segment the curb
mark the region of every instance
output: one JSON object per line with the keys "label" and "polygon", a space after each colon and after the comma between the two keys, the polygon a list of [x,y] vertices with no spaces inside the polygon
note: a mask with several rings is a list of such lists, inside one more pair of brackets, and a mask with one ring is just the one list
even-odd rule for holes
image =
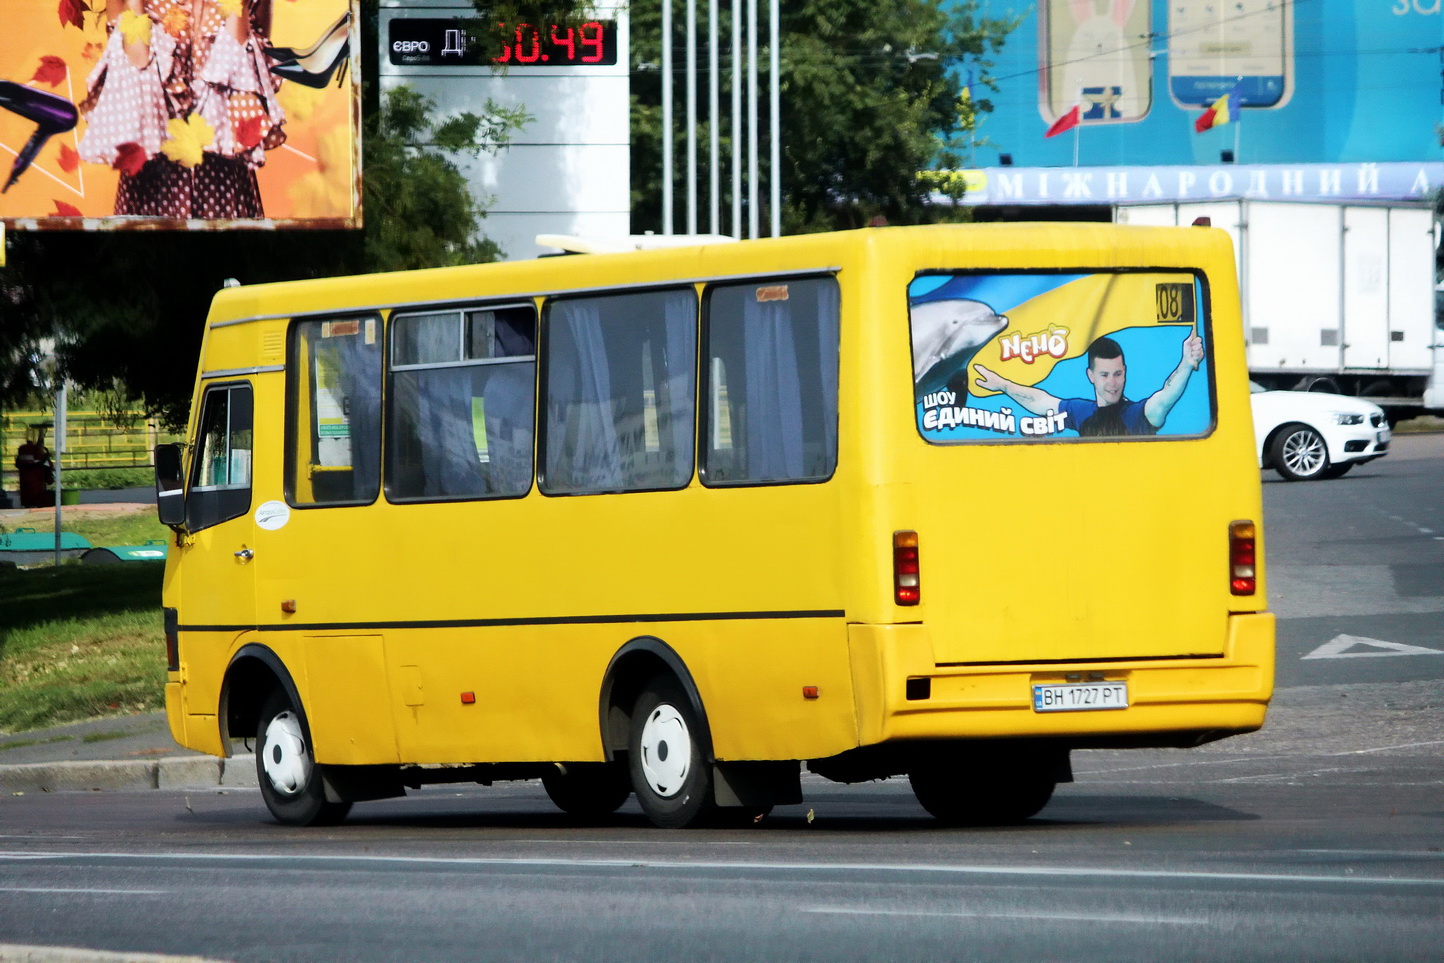
{"label": "curb", "polygon": [[0,791],[11,793],[37,792],[175,789],[223,787],[232,788],[253,788],[257,785],[254,755],[242,755],[224,759],[207,756],[177,756],[155,760],[73,761],[0,766]]}

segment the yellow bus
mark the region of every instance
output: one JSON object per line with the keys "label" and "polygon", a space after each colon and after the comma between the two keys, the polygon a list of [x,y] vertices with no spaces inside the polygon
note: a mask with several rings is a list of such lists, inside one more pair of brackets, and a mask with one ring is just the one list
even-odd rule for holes
{"label": "yellow bus", "polygon": [[952,825],[1025,820],[1045,806],[1077,748],[1192,746],[1261,727],[1273,683],[1273,617],[1266,609],[1256,463],[1233,257],[1227,236],[1213,229],[1004,224],[894,228],[232,288],[217,293],[206,324],[187,446],[157,449],[159,514],[177,533],[165,574],[168,722],[179,744],[223,757],[253,739],[261,791],[274,818],[288,824],[336,822],[356,803],[433,783],[538,778],[561,810],[597,818],[634,796],[654,824],[682,828],[801,802],[802,769],[845,783],[905,775],[926,810]]}

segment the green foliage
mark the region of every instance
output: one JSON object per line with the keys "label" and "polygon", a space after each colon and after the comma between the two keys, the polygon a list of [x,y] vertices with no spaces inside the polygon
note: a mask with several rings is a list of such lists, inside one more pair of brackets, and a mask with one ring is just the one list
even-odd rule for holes
{"label": "green foliage", "polygon": [[[786,234],[864,226],[879,217],[896,224],[932,222],[966,217],[964,210],[929,204],[929,187],[918,179],[918,171],[959,162],[959,147],[972,130],[978,113],[992,110],[991,102],[977,94],[993,87],[989,61],[1017,20],[982,17],[975,2],[946,4],[939,0],[805,0],[783,6],[780,58],[782,222]],[[660,4],[632,10],[634,230],[660,229],[661,157]],[[683,115],[680,94],[685,80],[682,29],[684,6],[674,0],[677,108],[675,122],[678,199],[685,184]],[[723,209],[730,209],[730,88],[722,95]],[[765,140],[768,126],[766,97],[768,50],[757,51],[762,92],[760,135]],[[730,19],[722,23],[724,82],[731,84]],[[964,102],[962,91],[969,68],[973,73],[973,96]],[[698,137],[705,146],[711,134],[704,116]],[[765,159],[769,145],[762,143],[758,154]],[[704,158],[699,180],[708,181]]]}
{"label": "green foliage", "polygon": [[64,469],[62,475],[62,483],[65,489],[115,490],[148,486],[154,484],[154,473],[152,469],[144,467],[130,468]]}
{"label": "green foliage", "polygon": [[0,715],[0,731],[25,730],[119,712],[150,711],[163,707],[165,674],[162,620],[160,610],[161,568],[153,565],[68,566],[0,574]]}

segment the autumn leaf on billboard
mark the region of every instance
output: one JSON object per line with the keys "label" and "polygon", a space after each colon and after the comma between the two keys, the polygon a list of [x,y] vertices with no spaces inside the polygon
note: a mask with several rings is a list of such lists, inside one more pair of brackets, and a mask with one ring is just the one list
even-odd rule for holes
{"label": "autumn leaf on billboard", "polygon": [[125,10],[120,14],[119,27],[126,42],[131,43],[149,44],[150,36],[153,22],[148,16],[129,10]]}
{"label": "autumn leaf on billboard", "polygon": [[54,199],[55,210],[52,216],[71,217],[81,217],[83,216],[79,209],[70,204]]}
{"label": "autumn leaf on billboard", "polygon": [[59,21],[62,26],[69,24],[83,30],[83,15],[90,9],[84,0],[59,0],[57,10]]}
{"label": "autumn leaf on billboard", "polygon": [[73,173],[77,168],[79,161],[79,156],[77,152],[68,145],[61,145],[59,157],[59,165],[64,172],[69,173]]}
{"label": "autumn leaf on billboard", "polygon": [[173,6],[163,16],[161,24],[166,33],[178,39],[185,35],[188,31],[190,16],[189,11],[179,6]]}
{"label": "autumn leaf on billboard", "polygon": [[82,58],[88,62],[94,62],[103,50],[105,45],[97,43],[91,42],[85,44],[82,50]]}
{"label": "autumn leaf on billboard", "polygon": [[47,55],[40,58],[40,65],[31,79],[32,81],[49,85],[55,87],[65,79],[67,71],[66,65],[63,59],[56,56]]}
{"label": "autumn leaf on billboard", "polygon": [[252,150],[260,143],[262,136],[260,116],[253,116],[240,121],[235,127],[235,136],[238,146],[246,151]]}
{"label": "autumn leaf on billboard", "polygon": [[138,143],[128,142],[119,145],[117,149],[117,155],[112,165],[114,169],[133,177],[137,175],[148,159],[144,150]]}
{"label": "autumn leaf on billboard", "polygon": [[217,6],[223,15],[229,17],[237,17],[241,15],[242,7],[241,0],[217,0]]}
{"label": "autumn leaf on billboard", "polygon": [[168,121],[167,128],[170,138],[161,146],[161,151],[173,161],[187,168],[193,168],[200,165],[204,158],[204,149],[214,143],[214,129],[203,117],[194,114],[185,119],[175,118]]}

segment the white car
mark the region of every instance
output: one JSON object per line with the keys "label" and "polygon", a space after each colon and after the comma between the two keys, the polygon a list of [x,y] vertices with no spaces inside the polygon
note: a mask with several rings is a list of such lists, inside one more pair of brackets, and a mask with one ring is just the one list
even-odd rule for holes
{"label": "white car", "polygon": [[1252,410],[1261,467],[1275,469],[1286,481],[1310,480],[1340,477],[1353,467],[1385,456],[1392,434],[1384,412],[1379,406],[1361,399],[1329,393],[1266,389],[1251,381]]}

